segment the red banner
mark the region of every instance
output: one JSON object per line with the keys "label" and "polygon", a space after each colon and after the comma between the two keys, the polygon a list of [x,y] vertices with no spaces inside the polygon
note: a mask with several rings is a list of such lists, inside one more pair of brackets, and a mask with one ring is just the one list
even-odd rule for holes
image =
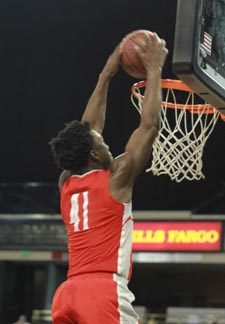
{"label": "red banner", "polygon": [[219,251],[221,247],[222,229],[222,222],[134,222],[133,239],[133,251]]}

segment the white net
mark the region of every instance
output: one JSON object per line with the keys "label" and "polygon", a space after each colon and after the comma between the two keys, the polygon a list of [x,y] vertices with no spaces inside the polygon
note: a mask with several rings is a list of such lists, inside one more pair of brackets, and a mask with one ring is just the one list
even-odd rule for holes
{"label": "white net", "polygon": [[[161,109],[161,122],[159,132],[157,137],[153,144],[152,161],[151,167],[145,171],[152,171],[153,174],[158,176],[162,174],[168,174],[173,181],[180,182],[185,179],[190,180],[199,180],[205,177],[202,171],[203,163],[202,159],[204,147],[208,138],[213,130],[220,114],[216,109],[207,103],[201,104],[196,104],[196,100],[199,99],[192,91],[183,91],[170,88],[165,88],[163,94],[164,100]],[[135,91],[131,97],[132,102],[136,109],[141,113],[144,96],[142,95],[141,90],[143,91],[143,86],[139,87],[134,85]],[[176,99],[180,96],[185,94],[184,104],[178,104]],[[175,82],[179,82],[177,79]]]}

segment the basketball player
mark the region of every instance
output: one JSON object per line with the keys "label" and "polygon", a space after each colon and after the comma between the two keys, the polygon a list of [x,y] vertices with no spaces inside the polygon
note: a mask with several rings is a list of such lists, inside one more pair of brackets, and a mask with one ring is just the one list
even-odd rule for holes
{"label": "basketball player", "polygon": [[95,89],[89,100],[81,121],[72,121],[50,141],[52,153],[57,166],[63,170],[59,180],[59,189],[61,193],[61,212],[68,234],[69,263],[68,278],[57,290],[54,296],[52,310],[53,324],[139,324],[138,316],[131,306],[134,297],[127,287],[131,274],[131,256],[133,220],[131,208],[132,190],[135,180],[147,163],[153,142],[158,133],[159,117],[159,111],[161,103],[161,73],[167,53],[164,41],[155,34],[152,38],[145,36],[146,48],[144,52],[138,45],[135,49],[147,71],[147,83],[142,114],[139,127],[133,132],[125,148],[125,153],[114,159],[111,154],[101,135],[104,126],[107,94],[110,80],[118,70],[120,59],[119,47],[116,48],[109,58],[100,75]]}

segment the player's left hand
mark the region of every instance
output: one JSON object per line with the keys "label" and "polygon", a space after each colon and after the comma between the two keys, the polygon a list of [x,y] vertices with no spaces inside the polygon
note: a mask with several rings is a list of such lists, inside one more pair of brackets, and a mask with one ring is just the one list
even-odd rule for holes
{"label": "player's left hand", "polygon": [[103,70],[103,72],[107,74],[109,77],[113,77],[117,72],[119,67],[121,55],[119,48],[119,46],[117,46],[109,57],[107,61]]}

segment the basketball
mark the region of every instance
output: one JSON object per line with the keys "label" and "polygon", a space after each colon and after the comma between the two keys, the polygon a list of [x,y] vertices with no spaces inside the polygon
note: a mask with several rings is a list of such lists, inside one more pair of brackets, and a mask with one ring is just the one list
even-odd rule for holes
{"label": "basketball", "polygon": [[121,59],[121,65],[125,72],[131,76],[138,79],[145,79],[146,77],[146,72],[145,68],[139,58],[134,48],[137,44],[140,47],[145,48],[146,44],[145,39],[146,34],[152,35],[153,33],[151,31],[145,30],[137,30],[132,32],[125,36],[120,45],[120,50],[122,54]]}

